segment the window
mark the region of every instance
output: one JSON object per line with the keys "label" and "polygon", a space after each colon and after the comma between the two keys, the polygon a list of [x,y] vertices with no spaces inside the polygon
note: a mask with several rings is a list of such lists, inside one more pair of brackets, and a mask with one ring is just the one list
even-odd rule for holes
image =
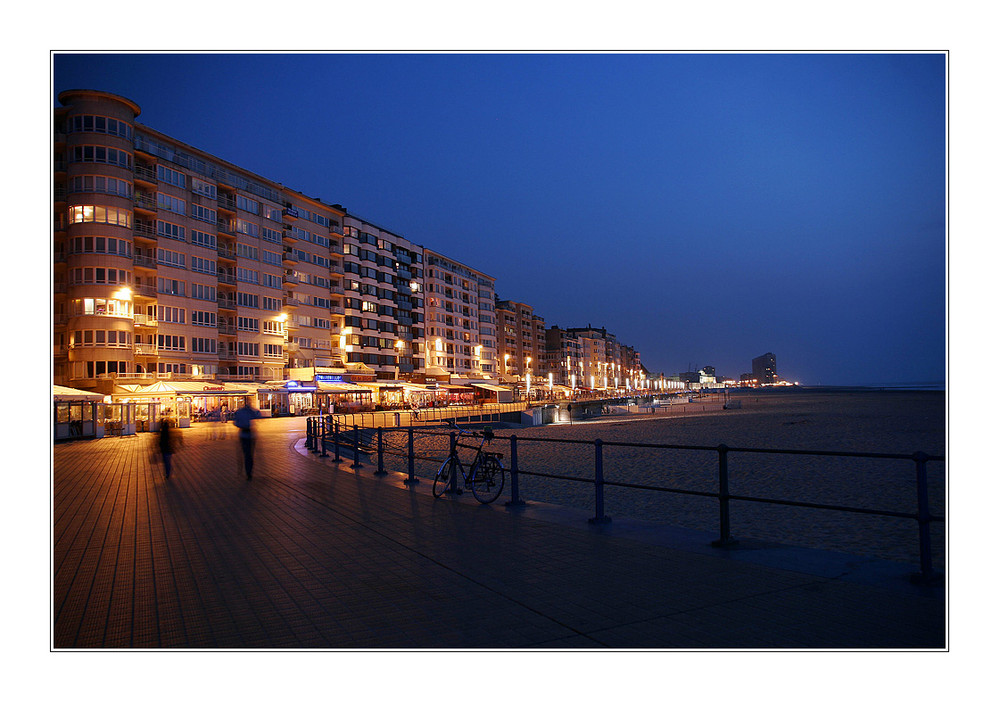
{"label": "window", "polygon": [[157,345],[160,351],[186,351],[186,338],[178,335],[173,335],[157,334]]}
{"label": "window", "polygon": [[182,188],[185,187],[185,175],[178,171],[166,167],[158,163],[156,170],[157,174],[157,179],[161,182]]}
{"label": "window", "polygon": [[132,215],[131,210],[123,208],[99,206],[95,205],[77,205],[68,208],[69,216],[69,222],[72,224],[88,222],[116,225],[131,228],[132,224]]}
{"label": "window", "polygon": [[217,317],[215,312],[196,310],[191,310],[191,324],[195,325],[211,327],[216,327],[217,323]]}
{"label": "window", "polygon": [[183,281],[158,277],[157,280],[157,291],[161,293],[180,296],[185,296],[185,282]]}
{"label": "window", "polygon": [[175,323],[180,324],[185,324],[186,309],[182,308],[161,305],[157,305],[157,320],[161,322]]}
{"label": "window", "polygon": [[217,265],[216,261],[202,258],[191,255],[191,269],[192,271],[216,275],[217,271]]}
{"label": "window", "polygon": [[241,331],[259,332],[259,321],[257,318],[245,317],[237,317],[237,329]]}
{"label": "window", "polygon": [[258,248],[241,243],[237,243],[236,250],[237,256],[254,260],[258,260],[259,258]]}
{"label": "window", "polygon": [[264,344],[264,351],[263,356],[269,358],[283,358],[283,352],[282,345],[278,344]]}
{"label": "window", "polygon": [[161,220],[157,220],[157,235],[181,241],[185,241],[185,228],[175,224]]}
{"label": "window", "polygon": [[186,201],[168,195],[158,191],[157,196],[157,205],[159,209],[170,211],[183,215],[186,210]]}
{"label": "window", "polygon": [[236,272],[236,277],[238,281],[254,284],[259,284],[259,272],[255,269],[249,269],[242,267],[237,267]]}
{"label": "window", "polygon": [[213,200],[217,198],[217,186],[197,178],[192,178],[192,191],[200,195],[213,199]]}
{"label": "window", "polygon": [[73,148],[68,155],[71,162],[80,163],[103,163],[117,166],[128,169],[132,169],[132,156],[127,152],[109,147],[89,145],[81,145]]}
{"label": "window", "polygon": [[237,292],[237,305],[241,307],[259,308],[259,296],[243,292]]}
{"label": "window", "polygon": [[282,289],[282,278],[268,273],[263,273],[261,279],[261,285],[272,288],[278,289]]}
{"label": "window", "polygon": [[282,301],[276,298],[264,296],[262,296],[261,301],[262,305],[262,309],[276,311],[281,310],[282,306]]}
{"label": "window", "polygon": [[217,211],[213,209],[208,208],[196,203],[192,203],[190,210],[190,217],[215,224],[217,221]]}
{"label": "window", "polygon": [[255,238],[259,237],[259,226],[255,223],[238,218],[236,221],[236,225],[235,229],[239,232]]}
{"label": "window", "polygon": [[266,227],[262,227],[262,233],[261,238],[267,241],[278,243],[282,242],[282,237],[280,231]]}
{"label": "window", "polygon": [[191,243],[207,248],[213,249],[217,249],[217,239],[216,235],[191,229]]}
{"label": "window", "polygon": [[259,356],[259,343],[243,342],[237,342],[237,354],[240,356],[246,356],[255,357]]}
{"label": "window", "polygon": [[157,263],[165,265],[180,268],[185,268],[185,255],[181,253],[165,249],[159,248],[157,250]]}
{"label": "window", "polygon": [[102,116],[88,115],[75,115],[71,120],[67,120],[66,127],[67,132],[91,132],[109,134],[131,140],[132,136],[132,127],[128,123],[115,119]]}
{"label": "window", "polygon": [[217,301],[217,291],[215,286],[210,286],[197,283],[191,283],[191,297],[193,298],[210,301]]}
{"label": "window", "polygon": [[217,354],[217,340],[213,338],[207,338],[191,337],[191,351],[195,353],[202,353]]}
{"label": "window", "polygon": [[283,326],[282,323],[275,320],[263,320],[263,333],[266,334],[279,335],[279,336],[284,334]]}
{"label": "window", "polygon": [[238,194],[236,197],[236,204],[238,209],[253,213],[254,214],[259,214],[260,210],[260,203]]}
{"label": "window", "polygon": [[262,263],[278,266],[281,266],[282,262],[281,254],[280,253],[265,249],[260,249],[261,260]]}
{"label": "window", "polygon": [[95,193],[104,193],[129,198],[133,198],[133,188],[132,183],[121,179],[101,176],[87,176],[75,176],[70,181],[69,192],[80,193],[84,192]]}

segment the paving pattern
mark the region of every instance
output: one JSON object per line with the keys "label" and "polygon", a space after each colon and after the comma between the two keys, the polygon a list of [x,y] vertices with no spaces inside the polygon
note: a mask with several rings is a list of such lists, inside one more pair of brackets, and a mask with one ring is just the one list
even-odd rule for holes
{"label": "paving pattern", "polygon": [[220,440],[208,425],[183,430],[184,445],[175,456],[172,478],[165,479],[152,434],[57,444],[53,454],[53,648],[327,649],[822,648],[946,649],[946,602],[941,589],[863,583],[712,555],[600,529],[532,517],[533,511],[475,504],[471,497],[432,499],[426,479],[406,490],[398,475],[376,478],[370,466],[354,471],[303,450],[303,419],[261,419],[253,481],[242,474],[235,430]]}

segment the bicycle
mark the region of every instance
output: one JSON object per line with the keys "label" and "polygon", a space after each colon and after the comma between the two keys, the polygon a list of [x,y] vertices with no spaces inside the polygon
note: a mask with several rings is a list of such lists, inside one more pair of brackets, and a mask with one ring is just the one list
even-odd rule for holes
{"label": "bicycle", "polygon": [[[435,498],[439,498],[446,492],[453,491],[461,494],[461,489],[457,485],[458,476],[461,475],[465,488],[471,487],[472,493],[479,502],[485,504],[493,502],[502,492],[504,485],[504,466],[500,460],[503,455],[499,453],[484,451],[483,446],[492,442],[494,435],[491,429],[487,427],[481,434],[462,429],[453,420],[448,423],[461,436],[482,437],[479,447],[469,444],[462,444],[456,439],[449,456],[442,464],[436,474],[432,491]],[[458,446],[476,450],[476,455],[468,465],[463,464],[458,455]],[[464,471],[467,465],[468,472]]]}

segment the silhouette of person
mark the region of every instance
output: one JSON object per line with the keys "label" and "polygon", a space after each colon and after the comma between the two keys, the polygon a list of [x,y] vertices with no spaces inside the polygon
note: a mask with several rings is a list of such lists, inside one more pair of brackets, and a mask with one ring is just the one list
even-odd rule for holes
{"label": "silhouette of person", "polygon": [[169,480],[172,470],[172,459],[178,445],[182,441],[173,428],[173,421],[169,416],[165,415],[161,418],[160,424],[159,441],[159,448],[164,468],[165,476]]}
{"label": "silhouette of person", "polygon": [[255,438],[252,428],[252,421],[261,417],[261,413],[249,405],[249,398],[244,398],[244,404],[233,414],[233,423],[238,429],[238,434],[243,456],[246,479],[251,481],[252,477]]}

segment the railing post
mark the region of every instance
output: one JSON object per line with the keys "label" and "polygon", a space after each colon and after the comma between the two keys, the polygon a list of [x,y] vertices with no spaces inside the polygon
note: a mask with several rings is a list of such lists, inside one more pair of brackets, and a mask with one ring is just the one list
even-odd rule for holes
{"label": "railing post", "polygon": [[516,435],[511,435],[510,440],[511,447],[510,452],[511,497],[505,504],[508,507],[521,507],[527,505],[524,501],[520,499],[519,493],[518,476],[517,439]]}
{"label": "railing post", "polygon": [[308,451],[312,449],[312,442],[313,438],[312,433],[312,425],[310,421],[311,418],[307,417],[306,430],[306,438],[305,447]]}
{"label": "railing post", "polygon": [[595,439],[594,443],[595,449],[595,516],[587,521],[592,524],[606,524],[612,520],[604,514],[604,484],[603,461],[603,443],[601,439]]}
{"label": "railing post", "polygon": [[334,461],[340,463],[340,448],[339,439],[340,435],[339,426],[339,419],[334,422]]}
{"label": "railing post", "polygon": [[325,458],[328,456],[326,445],[327,433],[327,425],[325,416],[321,415],[319,417],[319,421],[322,426],[321,442],[322,448],[321,456]]}
{"label": "railing post", "polygon": [[414,473],[414,465],[415,461],[414,448],[414,434],[412,424],[408,429],[408,478],[404,480],[404,484],[409,485],[419,483],[419,479],[415,478]]}
{"label": "railing post", "polygon": [[377,476],[383,476],[388,474],[384,469],[383,437],[383,429],[380,425],[377,429],[377,469],[374,474]]}
{"label": "railing post", "polygon": [[724,444],[719,444],[718,449],[719,459],[718,463],[719,471],[720,528],[720,538],[710,543],[716,547],[726,547],[735,545],[737,541],[732,538],[730,531],[728,457],[728,447]]}
{"label": "railing post", "polygon": [[354,461],[350,467],[356,469],[362,466],[359,460],[359,429],[356,423],[354,426],[354,439],[353,443],[354,455]]}
{"label": "railing post", "polygon": [[[445,490],[448,493],[459,495],[463,492],[459,487],[457,478],[459,471],[456,470],[451,472],[449,488]],[[457,434],[453,431],[450,435],[450,450],[449,457],[453,456],[457,456]]]}
{"label": "railing post", "polygon": [[913,456],[916,465],[917,483],[919,543],[921,572],[910,577],[912,582],[925,583],[935,580],[937,576],[933,570],[930,537],[930,529],[931,515],[930,511],[926,467],[928,456],[922,452],[916,452]]}

